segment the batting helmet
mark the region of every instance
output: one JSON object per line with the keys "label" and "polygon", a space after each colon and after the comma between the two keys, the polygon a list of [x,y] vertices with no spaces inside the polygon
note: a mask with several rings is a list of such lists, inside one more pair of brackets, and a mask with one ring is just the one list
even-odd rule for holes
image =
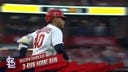
{"label": "batting helmet", "polygon": [[45,18],[46,22],[50,22],[51,21],[53,17],[57,17],[66,18],[61,10],[55,9],[51,9],[53,10],[49,10],[47,13]]}

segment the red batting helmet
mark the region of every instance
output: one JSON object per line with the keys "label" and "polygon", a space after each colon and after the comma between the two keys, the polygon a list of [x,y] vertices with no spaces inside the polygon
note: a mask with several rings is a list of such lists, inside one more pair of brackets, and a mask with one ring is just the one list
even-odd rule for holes
{"label": "red batting helmet", "polygon": [[51,21],[53,17],[57,17],[66,18],[61,10],[55,9],[51,9],[53,10],[49,10],[47,13],[45,18],[46,22],[50,22]]}

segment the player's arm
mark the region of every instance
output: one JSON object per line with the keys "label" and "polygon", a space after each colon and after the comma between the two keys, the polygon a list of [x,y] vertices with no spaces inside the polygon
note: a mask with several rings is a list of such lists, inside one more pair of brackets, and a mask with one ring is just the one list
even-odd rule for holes
{"label": "player's arm", "polygon": [[65,49],[63,44],[61,43],[54,46],[54,47],[58,55],[59,54],[63,54],[63,58],[67,61],[69,61],[70,60],[68,55]]}
{"label": "player's arm", "polygon": [[24,43],[19,43],[19,56],[20,58],[25,57],[27,52],[28,46],[28,44]]}
{"label": "player's arm", "polygon": [[63,40],[63,36],[61,31],[54,31],[52,35],[52,42],[55,49],[58,55],[59,54],[63,54],[63,58],[68,61],[70,60],[68,55],[64,47]]}
{"label": "player's arm", "polygon": [[19,54],[20,56],[18,57],[25,57],[27,52],[28,46],[31,44],[32,40],[32,36],[28,35],[24,36],[20,39],[17,41],[19,45],[19,49],[17,50],[19,50]]}

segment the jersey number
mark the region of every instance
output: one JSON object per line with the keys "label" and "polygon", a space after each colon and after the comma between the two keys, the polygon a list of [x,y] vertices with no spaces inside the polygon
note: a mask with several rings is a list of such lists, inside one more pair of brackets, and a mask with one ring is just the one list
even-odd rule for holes
{"label": "jersey number", "polygon": [[42,46],[44,38],[45,35],[43,34],[38,34],[35,39],[34,48],[40,48]]}

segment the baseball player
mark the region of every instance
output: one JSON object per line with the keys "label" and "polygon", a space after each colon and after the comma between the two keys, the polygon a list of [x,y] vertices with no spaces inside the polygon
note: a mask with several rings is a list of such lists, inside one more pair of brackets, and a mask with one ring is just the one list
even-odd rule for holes
{"label": "baseball player", "polygon": [[49,10],[46,15],[45,19],[48,24],[46,25],[48,26],[46,26],[41,29],[36,30],[36,31],[25,36],[24,36],[18,40],[17,41],[19,44],[20,57],[25,57],[27,50],[28,46],[32,44],[33,46],[33,51],[32,55],[43,54],[41,53],[46,53],[46,56],[50,56],[58,54],[63,54],[63,58],[68,61],[70,60],[65,50],[63,42],[63,35],[61,29],[62,28],[64,28],[65,21],[63,20],[66,18],[61,10],[55,9],[51,10]]}

